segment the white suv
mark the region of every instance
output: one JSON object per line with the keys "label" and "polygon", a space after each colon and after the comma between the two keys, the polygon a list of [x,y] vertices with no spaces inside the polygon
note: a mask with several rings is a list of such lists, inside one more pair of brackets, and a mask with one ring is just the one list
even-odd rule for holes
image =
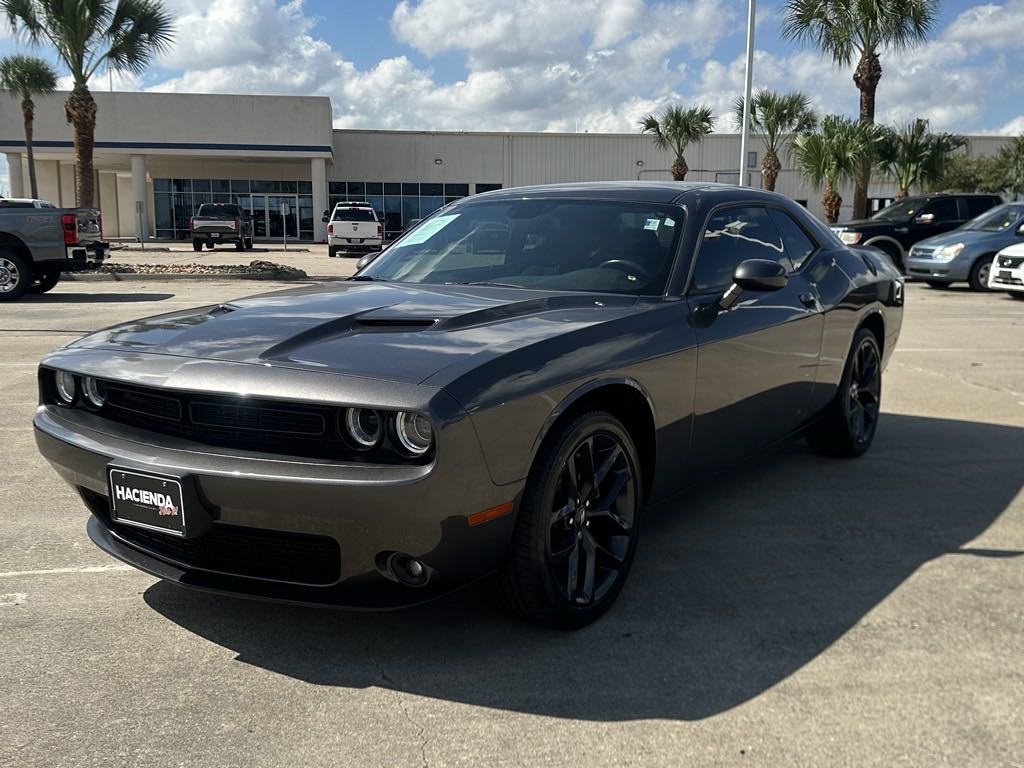
{"label": "white suv", "polygon": [[383,239],[383,224],[379,221],[375,209],[367,202],[348,202],[337,204],[329,218],[325,216],[323,220],[328,222],[327,232],[329,257],[334,257],[341,253],[348,253],[354,255],[381,250]]}

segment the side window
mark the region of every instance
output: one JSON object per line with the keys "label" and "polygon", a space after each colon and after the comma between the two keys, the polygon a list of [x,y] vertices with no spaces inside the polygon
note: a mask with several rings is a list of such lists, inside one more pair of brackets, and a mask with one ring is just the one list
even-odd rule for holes
{"label": "side window", "polygon": [[767,259],[783,263],[790,271],[792,267],[785,255],[781,236],[769,216],[767,209],[757,206],[745,206],[722,209],[714,213],[707,222],[694,270],[691,291],[700,292],[727,288],[732,282],[732,276],[736,266],[746,259]]}
{"label": "side window", "polygon": [[955,198],[940,198],[931,202],[921,213],[933,214],[935,222],[941,222],[954,221],[960,219],[957,202]]}
{"label": "side window", "polygon": [[995,201],[991,198],[987,197],[968,197],[964,198],[967,208],[968,218],[973,218],[988,210],[995,205]]}
{"label": "side window", "polygon": [[793,219],[788,213],[777,209],[769,209],[769,215],[781,235],[786,255],[792,265],[792,270],[799,270],[807,258],[817,249],[817,245]]}

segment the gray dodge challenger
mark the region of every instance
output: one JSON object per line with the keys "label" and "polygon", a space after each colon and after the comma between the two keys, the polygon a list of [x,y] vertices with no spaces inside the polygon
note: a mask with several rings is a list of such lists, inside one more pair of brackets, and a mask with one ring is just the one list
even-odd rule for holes
{"label": "gray dodge challenger", "polygon": [[459,200],[421,222],[348,281],[289,290],[144,319],[95,332],[48,355],[39,366],[39,406],[34,418],[38,448],[89,509],[88,534],[102,550],[155,576],[186,586],[253,597],[365,609],[392,608],[419,602],[487,575],[517,614],[544,625],[571,628],[591,622],[614,602],[630,570],[645,507],[728,465],[749,460],[782,440],[803,434],[824,455],[855,458],[869,448],[878,425],[882,375],[901,329],[904,284],[885,256],[869,249],[851,250],[793,200],[758,190],[713,184],[652,182],[567,184],[501,190]]}

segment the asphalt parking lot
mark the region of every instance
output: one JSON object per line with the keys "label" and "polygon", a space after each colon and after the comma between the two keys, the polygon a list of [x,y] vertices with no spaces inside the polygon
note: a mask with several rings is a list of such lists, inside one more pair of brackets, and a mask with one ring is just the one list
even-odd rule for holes
{"label": "asphalt parking lot", "polygon": [[883,418],[871,453],[853,462],[822,460],[797,443],[648,512],[635,569],[616,607],[599,623],[571,635],[540,630],[511,621],[494,604],[486,584],[431,606],[395,614],[355,614],[278,606],[186,592],[116,563],[88,542],[84,507],[36,452],[30,422],[35,406],[35,365],[44,353],[82,333],[122,320],[289,286],[226,280],[67,283],[45,296],[0,307],[0,390],[6,399],[0,447],[0,766],[505,766],[519,765],[1022,766],[1024,757],[1024,303],[999,295],[909,286],[903,335],[883,382]]}

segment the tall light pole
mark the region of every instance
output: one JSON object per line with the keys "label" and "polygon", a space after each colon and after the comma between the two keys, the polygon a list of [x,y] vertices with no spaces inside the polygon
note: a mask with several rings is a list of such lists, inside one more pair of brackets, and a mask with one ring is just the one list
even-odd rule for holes
{"label": "tall light pole", "polygon": [[755,6],[756,0],[749,0],[748,15],[745,79],[744,102],[741,132],[741,140],[739,174],[739,186],[746,186],[747,147],[750,119],[752,91],[752,78],[754,47],[755,17]]}

